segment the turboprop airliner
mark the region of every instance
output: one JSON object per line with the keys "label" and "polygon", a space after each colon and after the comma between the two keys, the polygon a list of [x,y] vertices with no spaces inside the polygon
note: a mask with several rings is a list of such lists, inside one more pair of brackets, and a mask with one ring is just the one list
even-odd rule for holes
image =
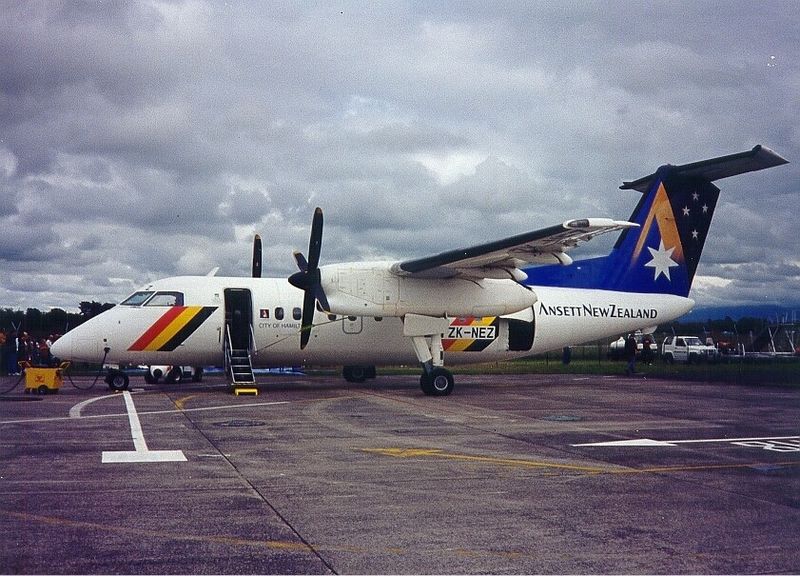
{"label": "turboprop airliner", "polygon": [[[619,187],[643,193],[629,220],[580,218],[483,244],[403,261],[358,262],[320,265],[324,214],[318,207],[313,214],[308,254],[294,253],[298,271],[287,278],[261,278],[260,240],[256,237],[252,277],[185,276],[162,279],[142,287],[118,305],[73,329],[53,345],[52,353],[59,358],[113,366],[105,379],[112,389],[127,389],[130,380],[121,365],[223,366],[232,387],[254,382],[252,367],[339,365],[350,382],[375,376],[375,365],[419,362],[421,388],[426,395],[445,396],[454,390],[454,375],[444,366],[512,359],[653,327],[686,314],[694,305],[689,293],[720,192],[713,181],[788,163],[766,147],[756,146],[752,150],[683,165],[664,165],[649,175]],[[599,235],[617,232],[620,236],[608,256],[573,261],[567,252]]]}

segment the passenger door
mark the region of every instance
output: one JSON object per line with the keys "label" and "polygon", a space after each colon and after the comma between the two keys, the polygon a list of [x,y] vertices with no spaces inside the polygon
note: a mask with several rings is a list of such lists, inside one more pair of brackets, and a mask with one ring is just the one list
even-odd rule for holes
{"label": "passenger door", "polygon": [[252,307],[252,299],[250,290],[241,288],[228,288],[224,290],[225,302],[225,308],[226,330],[230,337],[232,349],[240,350],[249,350],[251,345]]}

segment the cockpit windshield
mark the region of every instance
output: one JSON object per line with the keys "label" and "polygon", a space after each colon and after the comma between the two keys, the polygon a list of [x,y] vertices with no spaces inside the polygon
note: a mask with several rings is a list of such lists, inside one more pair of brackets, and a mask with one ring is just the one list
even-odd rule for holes
{"label": "cockpit windshield", "polygon": [[168,291],[161,291],[157,292],[151,291],[138,291],[123,301],[120,305],[133,306],[183,306],[184,300],[184,296],[182,292]]}
{"label": "cockpit windshield", "polygon": [[155,292],[149,291],[138,291],[133,294],[120,303],[120,305],[131,306],[140,306]]}
{"label": "cockpit windshield", "polygon": [[151,299],[146,302],[145,306],[182,306],[184,300],[182,292],[157,292]]}

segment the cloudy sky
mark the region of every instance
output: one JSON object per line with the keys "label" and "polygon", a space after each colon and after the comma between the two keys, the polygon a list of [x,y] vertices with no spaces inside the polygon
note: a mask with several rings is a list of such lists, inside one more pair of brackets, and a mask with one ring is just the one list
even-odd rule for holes
{"label": "cloudy sky", "polygon": [[[204,274],[219,265],[221,275],[249,275],[252,234],[263,234],[265,275],[287,275],[293,271],[292,249],[306,249],[313,206],[326,211],[323,262],[423,256],[587,216],[629,217],[639,193],[618,190],[619,183],[648,174],[664,163],[679,164],[767,145],[793,164],[717,182],[723,191],[692,294],[702,306],[734,302],[800,305],[800,11],[795,1],[688,2],[355,2],[286,3],[190,0],[170,2],[2,2],[0,12],[0,307],[76,310],[80,300],[118,301],[149,280],[177,274]],[[573,256],[593,256],[610,248],[611,239],[591,243]]]}

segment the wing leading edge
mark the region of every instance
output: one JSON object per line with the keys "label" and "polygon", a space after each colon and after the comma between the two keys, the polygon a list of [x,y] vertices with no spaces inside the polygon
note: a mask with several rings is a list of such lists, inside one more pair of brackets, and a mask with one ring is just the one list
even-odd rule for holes
{"label": "wing leading edge", "polygon": [[520,266],[531,263],[571,265],[572,260],[565,252],[601,234],[639,226],[635,223],[604,218],[573,219],[550,227],[467,248],[448,251],[433,256],[399,262],[392,266],[392,272],[398,275],[425,278],[445,278],[460,277],[476,279],[485,278],[510,278],[521,282],[526,278],[526,274],[520,270]]}

